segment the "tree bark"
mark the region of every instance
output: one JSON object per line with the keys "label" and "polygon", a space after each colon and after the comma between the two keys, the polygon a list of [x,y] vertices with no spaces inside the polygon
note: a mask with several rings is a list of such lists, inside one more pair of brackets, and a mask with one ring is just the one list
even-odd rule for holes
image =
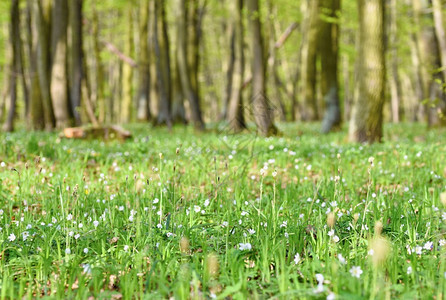
{"label": "tree bark", "polygon": [[83,74],[83,50],[82,17],[83,16],[82,12],[83,0],[69,0],[69,17],[71,33],[71,61],[70,68],[71,66],[70,75],[70,97],[75,124],[78,126],[81,124],[80,110],[81,102],[81,89]]}
{"label": "tree bark", "polygon": [[277,6],[272,2],[274,1],[269,0],[267,3],[269,13],[268,18],[269,44],[269,53],[267,63],[267,73],[269,74],[267,83],[272,89],[272,93],[271,91],[272,98],[276,104],[278,114],[281,121],[286,122],[286,111],[285,106],[283,102],[281,93],[279,87],[282,84],[278,72],[277,51],[280,46],[284,41],[281,40],[277,42],[275,41],[276,37],[276,32],[275,23],[278,18],[277,13]]}
{"label": "tree bark", "polygon": [[413,0],[412,2],[414,18],[413,16],[414,24],[418,30],[416,31],[415,38],[416,53],[419,64],[419,68],[418,72],[420,77],[421,87],[420,95],[423,97],[418,100],[424,105],[424,109],[426,113],[428,126],[433,126],[438,125],[440,120],[436,101],[438,93],[438,89],[437,84],[434,79],[438,79],[439,74],[435,72],[440,66],[439,57],[438,41],[437,41],[433,24],[433,17],[429,9],[428,3],[426,1],[418,0]]}
{"label": "tree bark", "polygon": [[254,117],[259,133],[264,136],[268,136],[277,134],[277,129],[274,124],[274,112],[270,102],[267,97],[265,83],[265,75],[266,71],[265,64],[264,47],[260,19],[259,0],[247,0],[247,5],[249,22],[249,29],[251,37],[251,43],[252,59],[251,63],[252,73],[252,99],[251,103],[253,107]]}
{"label": "tree bark", "polygon": [[396,123],[400,122],[400,108],[401,88],[398,71],[398,44],[397,11],[397,0],[390,0],[389,6],[390,10],[389,17],[389,24],[388,28],[389,32],[390,56],[390,60],[389,77],[391,101],[392,122]]}
{"label": "tree bark", "polygon": [[28,32],[29,54],[29,62],[30,70],[29,68],[30,82],[30,117],[32,130],[41,130],[45,129],[44,107],[43,106],[38,73],[37,70],[38,58],[37,54],[39,45],[38,44],[38,16],[39,12],[33,0],[27,0],[27,9],[30,19],[27,28]]}
{"label": "tree bark", "polygon": [[34,10],[36,14],[38,31],[37,40],[37,69],[44,113],[45,123],[45,128],[48,132],[53,129],[55,125],[55,119],[51,95],[51,50],[50,46],[51,30],[51,16],[52,4],[51,0],[43,0],[41,1],[33,1]]}
{"label": "tree bark", "polygon": [[191,74],[190,67],[188,60],[189,55],[188,42],[189,38],[188,34],[189,32],[186,27],[187,19],[186,0],[180,0],[177,19],[177,44],[178,42],[177,53],[178,65],[181,83],[183,91],[190,104],[192,122],[193,122],[196,129],[200,130],[204,130],[204,123],[202,117],[198,92],[194,87],[193,80],[190,75]]}
{"label": "tree bark", "polygon": [[[443,85],[446,81],[446,36],[444,28],[443,18],[442,14],[443,12],[441,0],[432,0],[433,6],[433,10],[434,24],[439,51],[439,58],[441,66],[442,73],[442,79]],[[444,92],[444,88],[440,88],[442,89],[439,94],[438,112],[439,118],[439,122],[441,126],[446,126],[446,96]]]}
{"label": "tree bark", "polygon": [[158,93],[158,114],[156,124],[166,124],[169,128],[172,126],[171,115],[171,78],[169,41],[167,31],[165,5],[163,1],[155,1],[154,43],[154,51],[155,55]]}
{"label": "tree bark", "polygon": [[231,52],[232,70],[232,76],[228,77],[229,83],[228,81],[229,102],[227,114],[227,119],[229,123],[230,129],[236,132],[246,128],[244,113],[242,91],[244,75],[244,67],[245,63],[244,54],[244,37],[243,32],[244,32],[242,15],[243,11],[243,0],[235,0],[233,3],[233,8],[231,12],[233,17],[232,23],[232,28],[234,29],[232,41],[231,40],[232,47]]}
{"label": "tree bark", "polygon": [[319,113],[317,104],[316,81],[316,66],[317,44],[319,11],[318,10],[318,0],[303,0],[301,4],[301,9],[303,17],[301,30],[302,36],[301,57],[300,61],[299,92],[300,97],[302,97],[301,117],[303,121],[314,121],[319,119]]}
{"label": "tree bark", "polygon": [[320,26],[320,42],[319,53],[321,61],[321,91],[326,107],[321,130],[323,133],[327,133],[332,130],[333,127],[338,127],[341,122],[341,113],[339,103],[339,90],[338,65],[339,33],[338,14],[340,10],[340,0],[320,0],[321,6],[321,14],[322,14]]}
{"label": "tree bark", "polygon": [[66,0],[54,0],[54,4],[52,14],[51,45],[52,64],[51,73],[51,83],[50,85],[51,95],[56,121],[56,127],[60,129],[70,126],[72,116],[70,106],[70,101],[68,93],[67,68],[67,31],[68,9]]}
{"label": "tree bark", "polygon": [[150,79],[149,54],[148,41],[149,35],[148,31],[149,15],[149,1],[145,0],[141,0],[139,3],[140,9],[139,38],[140,40],[139,63],[138,71],[139,73],[137,101],[137,119],[140,121],[146,121],[150,120],[151,116],[150,107]]}
{"label": "tree bark", "polygon": [[[122,96],[120,120],[121,123],[128,123],[132,119],[133,105],[133,90],[132,86],[133,78],[133,67],[126,63],[123,63],[122,68]],[[124,53],[128,56],[132,56],[134,48],[133,45],[133,16],[132,5],[128,5],[127,12],[127,17],[126,24],[127,22],[128,32],[125,40],[124,49]]]}
{"label": "tree bark", "polygon": [[93,53],[95,64],[95,76],[94,80],[95,84],[95,90],[93,100],[97,107],[98,121],[101,125],[102,124],[107,121],[111,121],[112,114],[112,110],[110,108],[108,116],[107,113],[106,102],[104,96],[104,84],[105,80],[104,75],[104,68],[100,53],[101,49],[99,37],[99,29],[98,14],[96,5],[98,0],[93,0],[92,19],[92,26],[93,48]]}
{"label": "tree bark", "polygon": [[372,143],[381,141],[383,134],[383,116],[382,111],[384,102],[385,82],[385,60],[384,37],[384,0],[358,0],[359,29],[359,51],[357,59],[360,63],[359,65],[354,107],[353,108],[349,131],[349,137],[351,141]]}
{"label": "tree bark", "polygon": [[[232,17],[230,22],[226,22],[223,26],[226,26],[226,34],[229,41],[229,52],[223,63],[223,68],[225,75],[226,81],[223,88],[223,103],[220,118],[221,119],[227,120],[231,93],[232,89],[235,59],[235,25],[233,21],[234,18]],[[230,13],[232,14],[236,11],[230,9]],[[232,6],[237,2],[231,2]]]}
{"label": "tree bark", "polygon": [[17,91],[17,78],[21,72],[20,67],[20,57],[19,59],[20,51],[20,21],[19,0],[12,0],[10,11],[10,38],[9,36],[10,44],[11,60],[10,64],[9,75],[9,98],[7,102],[7,117],[3,127],[4,131],[10,132],[14,130],[14,120],[16,113]]}

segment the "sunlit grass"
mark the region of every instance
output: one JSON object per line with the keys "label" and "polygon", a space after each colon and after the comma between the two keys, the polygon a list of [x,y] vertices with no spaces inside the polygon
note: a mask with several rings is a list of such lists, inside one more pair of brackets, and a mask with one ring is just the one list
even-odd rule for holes
{"label": "sunlit grass", "polygon": [[225,134],[224,127],[204,134],[194,134],[191,128],[155,129],[138,125],[131,128],[135,134],[132,140],[126,142],[89,140],[85,141],[59,139],[56,134],[20,132],[0,135],[0,273],[1,299],[51,296],[56,298],[121,297],[128,299],[146,294],[150,298],[256,298],[386,298],[441,298],[445,295],[446,206],[442,204],[440,194],[446,191],[446,131],[427,131],[420,125],[394,125],[386,128],[386,143],[369,146],[347,144],[344,131],[321,137],[314,125],[282,125],[283,136],[265,139],[250,133],[238,135]]}

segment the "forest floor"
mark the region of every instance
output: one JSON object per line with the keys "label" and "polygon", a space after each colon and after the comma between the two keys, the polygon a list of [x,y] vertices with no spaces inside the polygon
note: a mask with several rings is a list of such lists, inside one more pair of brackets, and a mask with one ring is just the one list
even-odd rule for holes
{"label": "forest floor", "polygon": [[440,299],[446,296],[446,193],[446,152],[446,130],[427,130],[421,125],[387,125],[385,143],[369,146],[347,143],[345,131],[322,136],[315,125],[282,125],[282,137],[261,138],[252,133],[233,135],[220,128],[210,132],[198,134],[185,127],[174,128],[173,132],[136,125],[128,127],[135,135],[126,142],[114,141],[61,139],[57,134],[19,132],[0,135],[0,299],[16,299],[48,296],[56,298],[159,298],[196,299],[232,297],[236,299],[252,298],[347,299],[369,298]]}

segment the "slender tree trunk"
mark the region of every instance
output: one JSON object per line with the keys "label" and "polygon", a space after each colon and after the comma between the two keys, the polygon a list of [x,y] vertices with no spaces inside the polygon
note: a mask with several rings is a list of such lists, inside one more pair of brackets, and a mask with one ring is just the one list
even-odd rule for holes
{"label": "slender tree trunk", "polygon": [[340,0],[320,0],[321,6],[321,13],[324,14],[320,22],[321,26],[320,33],[320,43],[319,52],[321,60],[321,91],[326,105],[324,117],[321,130],[323,133],[327,133],[332,130],[332,128],[340,125],[341,121],[341,114],[339,102],[339,90],[338,67],[338,61],[339,57],[338,53],[339,45],[339,24],[332,19],[336,20],[340,9]]}
{"label": "slender tree trunk", "polygon": [[145,0],[141,0],[139,4],[141,12],[140,13],[139,36],[140,41],[139,62],[138,92],[137,97],[137,119],[140,121],[146,121],[150,120],[151,116],[150,107],[150,79],[149,54],[148,41],[149,35],[148,31],[149,15],[149,1]]}
{"label": "slender tree trunk", "polygon": [[301,57],[299,88],[299,94],[302,99],[302,106],[301,117],[303,121],[314,121],[319,119],[319,115],[317,103],[316,82],[316,64],[317,44],[319,11],[318,8],[318,0],[302,0],[301,9],[303,15],[302,30],[301,29],[302,36]]}
{"label": "slender tree trunk", "polygon": [[177,50],[178,65],[182,88],[185,95],[189,102],[191,110],[191,118],[196,129],[200,130],[204,130],[204,123],[202,117],[198,92],[194,87],[193,80],[190,75],[191,73],[188,58],[188,38],[189,40],[188,31],[186,25],[187,24],[186,1],[184,0],[180,0],[180,4],[177,19],[177,41],[178,45]]}
{"label": "slender tree trunk", "polygon": [[342,64],[343,80],[344,96],[343,100],[344,104],[343,111],[344,111],[343,118],[345,120],[350,120],[351,116],[352,97],[351,88],[351,76],[349,60],[348,55],[344,54],[343,56],[342,54]]}
{"label": "slender tree trunk", "polygon": [[433,5],[433,9],[434,25],[440,51],[440,57],[442,68],[443,77],[446,81],[446,36],[444,28],[443,18],[442,13],[443,13],[442,4],[441,0],[432,0]]}
{"label": "slender tree trunk", "polygon": [[[228,111],[230,103],[230,99],[232,91],[233,78],[234,74],[235,56],[235,40],[236,38],[235,25],[232,19],[235,19],[231,17],[231,21],[227,26],[227,33],[229,40],[229,54],[226,59],[224,63],[224,68],[226,76],[226,81],[224,86],[223,95],[223,108],[221,114],[221,119],[228,119]],[[231,2],[231,6],[232,5],[237,2]],[[230,13],[235,13],[232,9]]]}
{"label": "slender tree trunk", "polygon": [[435,35],[435,30],[432,22],[433,18],[426,1],[418,0],[412,0],[413,10],[413,19],[417,30],[415,35],[416,55],[418,56],[419,66],[419,73],[421,84],[421,90],[422,98],[418,100],[424,104],[427,117],[428,126],[433,126],[438,125],[439,119],[436,101],[436,91],[434,77],[434,73],[439,67],[439,63],[438,42]]}
{"label": "slender tree trunk", "polygon": [[[122,99],[121,106],[120,123],[126,123],[130,122],[132,118],[133,104],[133,90],[132,86],[133,78],[133,67],[126,63],[123,63],[122,70]],[[124,49],[124,53],[129,56],[132,56],[133,52],[133,12],[132,5],[128,5],[127,12],[127,21],[128,32],[125,41]]]}
{"label": "slender tree trunk", "polygon": [[357,59],[361,63],[359,66],[359,72],[357,80],[357,91],[350,124],[349,133],[350,140],[356,142],[367,142],[371,143],[381,141],[383,134],[383,115],[382,111],[384,102],[385,84],[385,60],[384,37],[384,0],[358,0],[359,29],[359,51]]}
{"label": "slender tree trunk", "polygon": [[95,104],[97,105],[98,116],[98,120],[100,124],[102,124],[107,121],[111,122],[112,112],[110,109],[107,120],[107,112],[106,103],[104,95],[104,84],[105,80],[104,75],[104,68],[100,53],[101,49],[99,37],[99,29],[98,14],[96,5],[98,0],[93,0],[92,19],[92,25],[93,47],[93,52],[95,64],[95,90],[93,99]]}
{"label": "slender tree trunk", "polygon": [[[82,107],[85,111],[86,114],[89,120],[94,126],[98,126],[100,125],[95,113],[94,106],[92,102],[92,94],[88,70],[87,63],[85,59],[83,59],[82,62],[82,72],[83,76],[82,77],[81,86],[82,98],[84,99]],[[83,53],[81,57],[85,57]],[[82,54],[83,52],[83,47],[82,49]]]}
{"label": "slender tree trunk", "polygon": [[83,75],[83,52],[82,48],[83,43],[82,24],[82,10],[83,0],[69,0],[69,15],[71,34],[71,64],[70,77],[71,85],[70,97],[73,114],[76,125],[80,125],[81,123],[80,111],[81,101],[81,87]]}
{"label": "slender tree trunk", "polygon": [[276,32],[274,24],[278,18],[277,13],[277,8],[273,1],[269,0],[267,4],[269,13],[268,19],[269,39],[269,53],[267,62],[268,83],[272,90],[271,96],[275,100],[278,114],[281,121],[286,121],[286,111],[285,106],[283,102],[281,93],[279,87],[281,83],[278,72],[277,53],[278,49],[276,41]]}
{"label": "slender tree trunk", "polygon": [[254,116],[259,133],[264,136],[268,136],[277,134],[277,129],[274,124],[274,112],[270,102],[267,97],[265,83],[265,75],[266,71],[265,64],[264,47],[260,19],[259,0],[247,0],[247,5],[249,22],[249,29],[251,37],[251,42],[252,60],[251,64],[252,72],[252,101]]}
{"label": "slender tree trunk", "polygon": [[172,113],[171,111],[172,117],[172,123],[180,123],[185,124],[187,123],[186,118],[186,114],[184,104],[184,96],[183,91],[181,85],[179,70],[178,71],[177,54],[178,53],[175,49],[174,53],[175,57],[172,64]]}
{"label": "slender tree trunk", "polygon": [[36,5],[34,4],[32,0],[27,0],[27,9],[29,16],[29,23],[27,27],[28,32],[29,54],[29,59],[30,67],[29,71],[30,79],[30,119],[32,128],[36,130],[41,130],[45,129],[44,107],[43,106],[38,73],[37,70],[37,62],[38,58],[37,53],[39,45],[38,44],[38,16],[39,12]]}
{"label": "slender tree trunk", "polygon": [[67,31],[68,9],[66,0],[54,0],[54,4],[52,14],[51,47],[52,62],[51,75],[51,95],[56,121],[56,127],[60,129],[67,127],[71,124],[71,116],[70,101],[68,92],[67,69]]}
{"label": "slender tree trunk", "polygon": [[167,31],[165,5],[163,1],[155,1],[155,10],[154,45],[157,76],[157,83],[159,96],[158,101],[158,115],[156,123],[159,124],[166,124],[169,128],[172,126],[171,115],[171,78],[169,41]]}
{"label": "slender tree trunk", "polygon": [[19,4],[19,0],[12,0],[10,11],[10,38],[9,36],[10,44],[11,58],[9,76],[9,89],[10,95],[7,104],[7,117],[3,127],[4,130],[10,132],[14,130],[14,120],[16,113],[17,91],[17,78],[21,72],[20,67],[19,54],[20,56],[20,19]]}
{"label": "slender tree trunk", "polygon": [[[439,58],[441,66],[442,72],[441,71],[442,78],[442,82],[445,83],[446,81],[446,36],[444,28],[443,18],[442,14],[443,12],[441,0],[432,0],[433,6],[433,10],[434,24],[439,51]],[[440,120],[439,124],[446,127],[446,96],[444,92],[444,88],[443,87],[439,94],[438,114]]]}
{"label": "slender tree trunk", "polygon": [[244,116],[243,100],[242,93],[244,74],[244,67],[245,63],[244,54],[244,35],[243,20],[242,16],[243,12],[243,0],[233,1],[233,8],[231,12],[233,17],[234,37],[232,43],[233,49],[231,52],[233,63],[232,77],[228,78],[230,81],[229,98],[229,102],[227,116],[231,130],[236,131],[236,132],[246,128],[246,124]]}
{"label": "slender tree trunk", "polygon": [[388,28],[389,32],[390,56],[390,60],[389,77],[391,101],[392,122],[396,123],[400,122],[400,105],[401,91],[399,78],[398,71],[398,39],[397,30],[398,32],[397,23],[397,0],[390,0],[389,7],[389,24]]}
{"label": "slender tree trunk", "polygon": [[50,87],[51,83],[51,52],[50,48],[51,26],[51,11],[52,9],[51,0],[43,0],[41,1],[33,1],[34,10],[36,11],[37,25],[38,29],[37,40],[37,69],[44,113],[45,123],[45,128],[48,132],[53,129],[55,125],[55,119],[51,95],[51,91]]}

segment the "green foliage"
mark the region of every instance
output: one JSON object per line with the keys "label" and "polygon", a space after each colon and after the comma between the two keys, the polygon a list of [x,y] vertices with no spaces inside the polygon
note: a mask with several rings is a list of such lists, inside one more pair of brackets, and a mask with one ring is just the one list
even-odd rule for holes
{"label": "green foliage", "polygon": [[[305,125],[282,125],[283,137],[263,139],[248,133],[238,135],[209,133],[194,135],[191,128],[175,127],[172,132],[140,125],[131,127],[135,136],[129,142],[66,140],[49,133],[31,134],[20,131],[13,134],[0,134],[0,240],[1,298],[31,297],[84,298],[140,297],[188,299],[198,297],[271,298],[324,298],[333,293],[339,298],[438,298],[445,293],[446,207],[441,204],[440,193],[445,192],[445,144],[438,142],[446,138],[445,130],[427,131],[419,125],[387,126],[385,143],[368,146],[344,143],[346,131],[321,137],[313,126]],[[378,232],[391,246],[383,253],[376,247]],[[328,221],[330,212],[334,212],[335,222]],[[213,254],[218,263],[210,263]]]}

